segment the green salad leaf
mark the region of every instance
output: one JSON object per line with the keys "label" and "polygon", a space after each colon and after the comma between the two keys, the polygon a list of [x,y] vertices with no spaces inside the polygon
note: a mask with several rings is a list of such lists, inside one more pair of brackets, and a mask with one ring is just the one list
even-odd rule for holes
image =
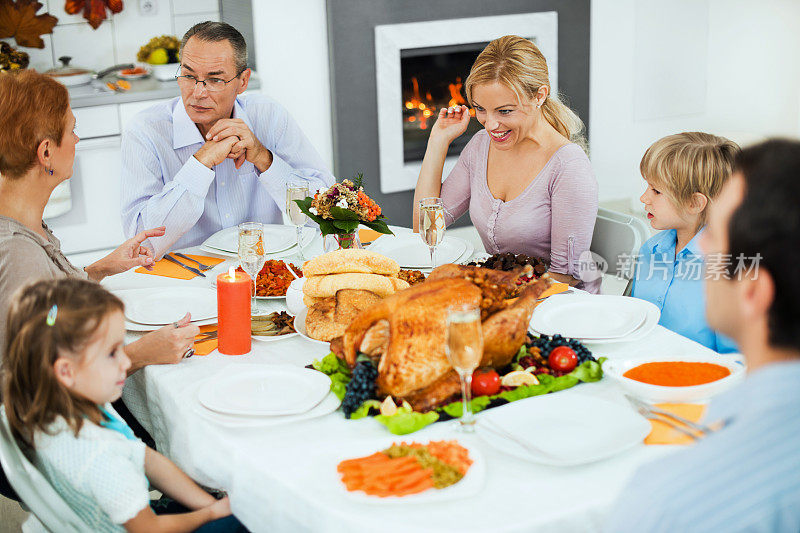
{"label": "green salad leaf", "polygon": [[370,409],[373,408],[380,409],[381,403],[376,400],[368,400],[363,402],[359,408],[350,415],[350,419],[354,420],[364,418],[369,415]]}
{"label": "green salad leaf", "polygon": [[[458,418],[462,416],[463,408],[463,404],[462,400],[457,402],[453,402],[442,407],[440,409],[453,418]],[[485,409],[491,401],[490,396],[479,396],[471,399],[470,403],[473,413],[479,412]]]}
{"label": "green salad leaf", "polygon": [[548,393],[553,390],[554,383],[556,378],[548,374],[541,374],[536,376],[540,383],[536,385],[523,385],[509,391],[506,391],[492,397],[504,399],[511,402]]}
{"label": "green salad leaf", "polygon": [[590,360],[583,363],[576,368],[569,374],[563,377],[571,376],[583,382],[595,382],[601,380],[603,376],[602,364],[608,358],[602,357],[595,362]]}
{"label": "green salad leaf", "polygon": [[438,420],[439,414],[433,411],[425,413],[420,413],[401,408],[392,416],[378,415],[374,417],[377,421],[386,426],[389,431],[396,435],[403,435],[415,432]]}
{"label": "green salad leaf", "polygon": [[351,378],[351,371],[346,362],[338,357],[332,351],[321,360],[315,360],[312,364],[313,368],[329,376],[331,380],[331,385],[330,390],[341,400],[345,397],[346,387]]}

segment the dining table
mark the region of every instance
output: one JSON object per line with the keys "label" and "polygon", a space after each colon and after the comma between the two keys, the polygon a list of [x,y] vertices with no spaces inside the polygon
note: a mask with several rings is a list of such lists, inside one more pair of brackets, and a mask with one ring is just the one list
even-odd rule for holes
{"label": "dining table", "polygon": [[[324,531],[352,533],[358,531],[443,531],[544,532],[598,531],[627,481],[640,465],[681,450],[683,446],[656,446],[640,443],[612,457],[580,466],[550,466],[505,454],[487,443],[492,437],[478,428],[474,434],[459,433],[456,421],[436,422],[411,435],[395,436],[372,417],[349,421],[340,409],[318,417],[280,425],[270,424],[231,428],[205,416],[196,394],[199,388],[238,364],[244,371],[274,365],[306,366],[329,353],[327,346],[296,335],[270,342],[253,341],[250,353],[231,357],[217,352],[185,359],[174,365],[149,365],[128,377],[123,394],[124,403],[153,438],[157,448],[200,484],[228,492],[233,512],[250,531]],[[452,500],[409,502],[358,499],[342,490],[336,471],[337,462],[367,448],[377,451],[391,442],[441,440],[457,439],[480,453],[485,473],[479,488]],[[658,325],[649,335],[639,340],[598,345],[586,344],[596,357],[629,358],[659,355],[715,355],[711,350]],[[131,271],[103,280],[109,290],[180,287],[211,287],[214,275],[178,280]],[[581,383],[570,389],[547,395],[552,403],[578,395],[628,406],[619,386],[607,377],[595,383]],[[269,309],[280,310],[286,304],[279,299],[261,302]],[[517,401],[534,411],[542,396]],[[194,247],[180,252],[209,255],[207,251]],[[232,256],[219,268],[238,263]],[[297,262],[298,256],[279,256]],[[128,333],[128,341],[141,334]]]}

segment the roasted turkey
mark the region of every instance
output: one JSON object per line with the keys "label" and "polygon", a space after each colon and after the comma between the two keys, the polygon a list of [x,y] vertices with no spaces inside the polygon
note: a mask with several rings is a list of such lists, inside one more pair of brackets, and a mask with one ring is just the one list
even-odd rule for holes
{"label": "roasted turkey", "polygon": [[471,303],[481,308],[484,349],[481,366],[502,367],[510,363],[524,341],[529,321],[538,298],[552,283],[546,275],[523,291],[514,301],[506,298],[515,291],[520,276],[530,276],[530,266],[510,272],[450,264],[435,269],[425,282],[389,296],[359,314],[346,330],[341,343],[331,345],[335,351],[341,350],[347,362],[353,366],[360,351],[378,361],[378,392],[380,396],[390,395],[396,399],[405,399],[418,411],[430,410],[448,401],[459,394],[459,381],[445,354],[445,329],[447,310],[451,305]]}

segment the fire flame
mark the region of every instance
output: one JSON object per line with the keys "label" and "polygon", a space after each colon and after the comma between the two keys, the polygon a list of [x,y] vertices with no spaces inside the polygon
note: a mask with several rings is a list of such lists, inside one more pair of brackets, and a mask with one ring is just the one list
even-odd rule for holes
{"label": "fire flame", "polygon": [[[433,117],[437,110],[437,102],[435,102],[430,91],[426,91],[424,101],[423,100],[420,93],[419,80],[415,77],[411,77],[412,93],[411,98],[404,103],[404,108],[409,112],[405,113],[404,121],[408,123],[416,123],[420,129],[424,130],[428,128],[428,118]],[[462,78],[457,77],[455,83],[448,84],[448,89],[450,98],[447,103],[447,107],[453,107],[467,104],[461,93],[463,86]],[[470,107],[469,112],[470,116],[475,116],[475,110]]]}

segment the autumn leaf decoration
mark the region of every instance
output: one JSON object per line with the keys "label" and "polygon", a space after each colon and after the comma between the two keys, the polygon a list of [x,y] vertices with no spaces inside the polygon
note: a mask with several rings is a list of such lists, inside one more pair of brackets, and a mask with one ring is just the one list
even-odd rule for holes
{"label": "autumn leaf decoration", "polygon": [[13,37],[19,46],[38,48],[44,48],[45,44],[40,35],[51,33],[57,22],[57,18],[48,14],[36,15],[42,4],[33,0],[0,0],[0,39]]}
{"label": "autumn leaf decoration", "polygon": [[65,6],[65,10],[68,14],[73,15],[79,14],[83,9],[83,16],[89,23],[93,29],[97,29],[106,17],[106,9],[110,10],[112,14],[120,13],[123,8],[123,0],[67,0]]}

